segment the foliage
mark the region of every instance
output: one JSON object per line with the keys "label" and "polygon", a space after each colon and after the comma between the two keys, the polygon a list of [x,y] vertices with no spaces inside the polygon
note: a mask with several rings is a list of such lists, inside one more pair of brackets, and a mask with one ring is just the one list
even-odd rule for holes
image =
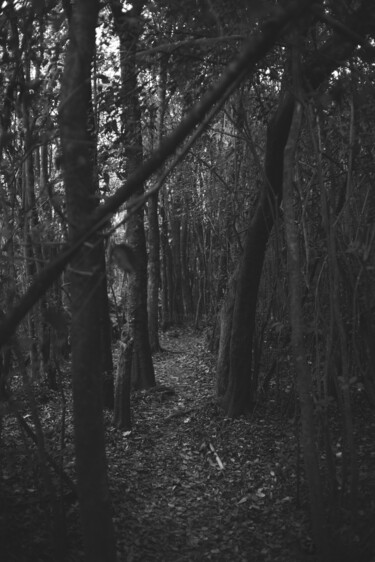
{"label": "foliage", "polygon": [[[59,138],[58,128],[70,97],[59,106],[71,15],[81,3],[7,0],[0,5],[0,282],[0,320],[3,327],[16,309],[10,332],[18,325],[16,337],[0,351],[0,434],[4,440],[6,493],[19,497],[19,473],[26,469],[26,457],[11,454],[11,445],[21,441],[9,416],[30,416],[40,462],[51,447],[62,460],[64,456],[47,427],[58,409],[63,441],[71,438],[70,391],[61,370],[73,343],[79,349],[82,339],[72,338],[71,327],[86,307],[90,294],[72,309],[71,279],[82,273],[80,261],[63,271],[73,257],[90,255],[88,237],[100,230],[101,260],[95,269],[106,297],[108,281],[112,335],[121,338],[130,306],[129,290],[139,257],[126,239],[136,211],[142,223],[144,207],[152,207],[150,196],[160,193],[155,225],[160,231],[160,273],[157,309],[163,329],[189,322],[217,333],[229,294],[228,283],[244,255],[251,226],[271,181],[265,176],[279,167],[268,155],[279,139],[272,138],[272,116],[286,97],[296,95],[296,77],[290,69],[290,53],[296,48],[301,61],[303,121],[294,160],[287,170],[294,186],[291,194],[301,272],[302,327],[300,333],[311,377],[314,414],[311,424],[321,440],[319,459],[328,516],[339,511],[335,532],[347,533],[353,544],[363,539],[362,559],[367,557],[366,518],[371,508],[367,477],[368,465],[360,466],[371,446],[366,442],[374,424],[365,402],[375,406],[374,197],[374,15],[371,1],[316,2],[296,23],[277,29],[283,5],[293,12],[294,2],[236,2],[186,1],[154,0],[129,4],[114,0],[100,7],[88,113],[84,116],[87,161],[77,160],[77,168],[87,165],[89,192],[80,200],[90,208],[75,246],[67,248],[76,192],[63,176],[67,168],[62,149],[70,137]],[[259,556],[288,560],[286,552],[276,550],[287,525],[276,530],[276,518],[287,519],[297,533],[298,518],[288,510],[295,480],[285,476],[297,454],[298,432],[284,419],[285,442],[274,410],[284,406],[296,422],[300,408],[293,376],[291,338],[295,325],[289,313],[284,212],[282,205],[275,215],[264,248],[259,291],[254,285],[254,317],[236,332],[248,335],[251,321],[256,328],[245,351],[253,358],[245,383],[253,387],[254,416],[234,422],[222,418],[200,377],[201,364],[181,351],[188,377],[178,376],[176,394],[157,391],[134,395],[134,437],[123,437],[107,427],[113,464],[110,470],[120,496],[122,471],[129,471],[125,495],[145,506],[145,517],[133,521],[132,507],[118,506],[116,523],[130,532],[120,541],[120,549],[131,559],[146,559],[134,533],[140,533],[150,557],[167,544],[168,502],[178,522],[185,502],[191,505],[186,534],[176,525],[175,552],[187,543],[186,560],[203,550],[211,559]],[[230,96],[221,90],[212,109],[211,86],[249,37],[261,29],[268,42],[254,63],[243,62]],[[180,372],[181,364],[157,355],[159,382],[174,388],[173,372]],[[100,309],[101,351],[110,338],[108,309]],[[131,155],[142,153],[150,168],[137,168],[128,185]],[[264,537],[274,536],[271,551],[255,527],[253,513],[267,526]],[[154,233],[150,212],[143,217],[149,255]],[[58,502],[40,492],[36,511],[41,515],[40,501],[55,507],[54,518],[58,519]],[[161,543],[141,529],[148,521],[160,533]],[[129,52],[120,47],[114,28],[124,30]],[[200,357],[201,347],[191,334],[182,334]],[[34,308],[17,309],[31,290]],[[67,509],[68,526],[76,526],[76,507]],[[131,101],[137,106],[139,122],[125,112]],[[200,503],[208,505],[199,512],[200,530],[191,515]],[[188,403],[196,386],[200,388],[199,406]],[[164,138],[174,145],[163,152],[158,143]],[[124,69],[129,63],[131,53],[133,85]],[[346,519],[341,507],[348,510],[358,527]],[[178,136],[181,119],[191,126]],[[272,456],[267,449],[271,431],[274,437]],[[118,450],[125,445],[130,456],[124,460]],[[192,411],[185,416],[172,408],[179,406]],[[153,489],[159,494],[154,505],[148,493]],[[30,500],[32,506],[35,486],[28,483]],[[52,279],[46,292],[40,279]],[[114,21],[115,9],[121,9],[120,21]],[[212,524],[203,522],[216,509]],[[177,444],[175,459],[167,450]],[[245,528],[253,530],[252,539],[246,538]],[[109,374],[103,362],[97,372]],[[50,398],[59,392],[61,405]],[[253,239],[253,249],[261,248],[260,241]],[[299,549],[293,534],[291,550]],[[247,261],[248,270],[255,269],[255,262]],[[27,445],[33,462],[34,446]],[[203,95],[206,105],[195,105]],[[53,489],[60,480],[52,475]],[[363,518],[357,507],[364,502]],[[204,547],[206,527],[210,538]],[[244,311],[244,299],[236,308]],[[42,429],[37,425],[41,409]],[[163,461],[171,472],[163,472]]]}

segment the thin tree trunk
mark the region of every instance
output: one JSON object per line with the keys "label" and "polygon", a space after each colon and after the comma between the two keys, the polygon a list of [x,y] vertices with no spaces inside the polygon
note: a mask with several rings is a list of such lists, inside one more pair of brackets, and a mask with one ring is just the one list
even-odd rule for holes
{"label": "thin tree trunk", "polygon": [[[149,236],[148,241],[149,254],[148,265],[148,316],[149,332],[151,352],[154,353],[160,351],[161,347],[159,341],[159,290],[161,277],[160,256],[160,237],[158,211],[158,192],[149,197],[148,206]],[[157,142],[159,147],[163,138],[164,122],[164,118],[166,107],[166,74],[167,70],[166,66],[167,60],[166,56],[162,54],[159,67],[160,68],[158,84],[158,104],[156,118]],[[161,167],[158,174],[160,178],[163,174],[163,167]]]}
{"label": "thin tree trunk", "polygon": [[148,243],[149,250],[148,265],[148,321],[150,344],[151,352],[155,353],[162,350],[159,341],[159,296],[160,274],[160,240],[158,220],[158,194],[153,194],[148,201],[149,240]]}
{"label": "thin tree trunk", "polygon": [[161,273],[161,287],[162,319],[162,329],[165,330],[169,328],[173,323],[172,311],[173,309],[172,299],[173,289],[172,262],[172,254],[169,242],[169,235],[165,204],[165,198],[162,198],[163,203],[160,208],[160,212],[162,221],[161,230],[161,255],[162,259],[161,266],[162,264]]}
{"label": "thin tree trunk", "polygon": [[236,284],[238,273],[236,269],[230,279],[228,285],[227,293],[219,314],[220,332],[218,355],[216,371],[216,391],[220,404],[228,387],[228,379],[230,368],[229,362],[230,352],[230,346],[232,327],[233,313],[236,291]]}
{"label": "thin tree trunk", "polygon": [[187,210],[185,210],[181,218],[181,261],[182,283],[182,292],[183,298],[185,319],[191,318],[194,308],[192,296],[190,275],[188,263],[188,251],[189,245],[188,241],[189,223],[189,218]]}
{"label": "thin tree trunk", "polygon": [[[137,80],[137,70],[135,56],[141,30],[139,22],[143,7],[144,1],[133,2],[133,8],[124,14],[120,6],[115,2],[111,3],[116,28],[120,41],[120,58],[122,85],[122,116],[124,132],[123,137],[126,166],[126,172],[130,175],[142,165],[143,159],[143,154],[141,120],[141,110],[139,98],[139,86]],[[147,294],[147,258],[144,225],[144,211],[141,206],[129,219],[126,230],[127,240],[137,256],[137,260],[134,273],[129,277],[128,292],[128,324],[134,343],[132,369],[132,388],[145,389],[155,385],[155,378],[148,331]],[[139,198],[144,191],[142,182],[130,200]]]}
{"label": "thin tree trunk", "polygon": [[113,423],[119,429],[130,431],[131,429],[131,412],[130,405],[131,383],[132,358],[133,354],[133,342],[130,335],[128,334],[123,341],[120,342],[120,355],[118,361],[117,371],[115,383],[115,397]]}

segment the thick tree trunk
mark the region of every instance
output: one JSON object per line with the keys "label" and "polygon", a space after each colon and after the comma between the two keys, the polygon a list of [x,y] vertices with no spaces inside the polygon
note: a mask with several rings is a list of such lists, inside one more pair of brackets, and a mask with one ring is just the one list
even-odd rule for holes
{"label": "thick tree trunk", "polygon": [[[114,562],[116,557],[114,530],[111,515],[111,505],[107,480],[102,403],[102,386],[100,349],[101,345],[100,325],[101,319],[100,268],[102,256],[98,236],[94,236],[79,250],[72,261],[70,273],[71,292],[72,328],[71,336],[72,348],[73,399],[74,416],[77,483],[81,515],[84,547],[86,560],[90,562]],[[60,121],[63,167],[70,235],[72,242],[85,223],[89,222],[96,205],[93,195],[93,178],[92,141],[88,132],[88,113],[90,101],[91,66],[95,49],[95,31],[99,6],[99,2],[91,0],[78,0],[73,4],[70,25],[70,39],[67,52],[62,87],[62,99],[60,109]]]}
{"label": "thick tree trunk", "polygon": [[298,102],[296,106],[289,137],[285,150],[284,197],[285,210],[284,215],[288,267],[291,338],[296,373],[297,385],[301,413],[302,435],[302,447],[305,469],[310,495],[311,518],[314,538],[317,548],[319,561],[330,561],[326,532],[326,526],[324,506],[316,445],[312,377],[308,365],[304,342],[304,334],[301,287],[302,279],[300,265],[300,246],[293,199],[293,181],[294,159],[302,118],[302,105]]}
{"label": "thick tree trunk", "polygon": [[253,339],[255,326],[255,316],[259,284],[268,240],[277,215],[282,193],[283,152],[287,140],[293,111],[294,101],[290,94],[283,93],[278,108],[268,127],[265,165],[266,179],[260,199],[250,223],[245,242],[244,250],[239,267],[236,282],[237,286],[233,310],[232,328],[229,347],[228,376],[228,383],[222,404],[227,415],[233,417],[239,415],[252,407],[255,400],[256,389],[251,376]]}
{"label": "thick tree trunk", "polygon": [[[291,93],[283,93],[278,108],[268,127],[265,166],[266,179],[260,199],[250,223],[245,242],[244,252],[240,261],[237,290],[233,315],[229,360],[228,386],[222,402],[226,415],[234,417],[251,408],[255,400],[256,385],[252,379],[252,354],[256,307],[260,279],[267,245],[278,211],[282,196],[283,155],[288,135],[294,107],[294,99]],[[316,88],[337,68],[351,56],[356,45],[356,38],[349,36],[345,37],[339,32],[333,34],[312,60],[302,68],[302,74],[312,90]],[[355,14],[351,14],[350,27],[360,33],[364,32],[363,27],[371,26],[371,1],[364,1]]]}

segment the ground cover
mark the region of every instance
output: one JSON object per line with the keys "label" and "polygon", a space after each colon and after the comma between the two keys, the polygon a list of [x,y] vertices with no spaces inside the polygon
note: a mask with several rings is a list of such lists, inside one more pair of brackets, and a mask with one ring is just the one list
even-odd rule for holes
{"label": "ground cover", "polygon": [[[294,562],[315,561],[308,520],[308,500],[296,437],[296,419],[285,414],[276,400],[271,397],[259,404],[251,415],[232,420],[224,419],[215,401],[214,357],[209,353],[203,335],[191,329],[173,330],[162,338],[163,352],[154,357],[158,388],[134,393],[132,400],[133,429],[131,433],[112,428],[110,412],[106,413],[108,464],[118,542],[119,561],[136,562],[185,562],[210,560],[220,562]],[[40,562],[52,560],[46,516],[49,498],[42,482],[35,449],[12,416],[6,416],[1,447],[2,473],[0,515],[0,552],[3,562]],[[373,492],[375,479],[372,469],[375,459],[369,448],[368,436],[360,445],[363,500],[358,516],[358,542],[363,546],[354,553],[345,547],[345,526],[336,538],[344,546],[339,560],[370,562],[373,545],[371,513],[374,508]],[[52,455],[57,457],[61,432],[61,402],[53,398],[38,396],[46,440]],[[66,485],[63,491],[68,542],[66,560],[74,562],[84,558],[80,543],[77,501]],[[66,380],[67,404],[64,453],[64,470],[74,481],[73,432],[68,385]]]}

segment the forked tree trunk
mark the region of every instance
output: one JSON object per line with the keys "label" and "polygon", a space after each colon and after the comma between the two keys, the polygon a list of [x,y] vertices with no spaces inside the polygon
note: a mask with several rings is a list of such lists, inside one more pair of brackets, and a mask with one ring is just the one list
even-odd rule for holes
{"label": "forked tree trunk", "polygon": [[[240,261],[232,324],[231,339],[229,349],[228,370],[228,385],[222,403],[225,413],[232,418],[251,408],[256,398],[256,385],[252,377],[252,354],[256,307],[259,286],[267,244],[277,215],[282,196],[283,158],[294,107],[294,99],[291,93],[283,93],[278,108],[268,127],[265,162],[265,180],[259,202],[251,219],[246,236],[244,251]],[[302,73],[311,90],[315,89],[330,76],[332,72],[351,56],[357,43],[356,36],[344,36],[338,32],[333,34],[321,48],[314,58],[302,68]],[[351,14],[350,28],[363,34],[363,22],[371,22],[371,2],[364,1],[357,11]]]}

